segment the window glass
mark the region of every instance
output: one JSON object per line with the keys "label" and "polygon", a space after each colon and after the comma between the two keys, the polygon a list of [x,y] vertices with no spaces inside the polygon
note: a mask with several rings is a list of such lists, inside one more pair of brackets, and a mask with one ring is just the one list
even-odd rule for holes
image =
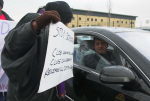
{"label": "window glass", "polygon": [[76,62],[77,63],[93,69],[99,70],[103,67],[112,65],[116,62],[114,62],[112,54],[114,49],[113,48],[113,47],[103,40],[97,38],[92,36],[86,35],[78,35],[80,36],[76,36],[76,42],[74,50],[74,62]]}
{"label": "window glass", "polygon": [[117,52],[120,50],[118,50],[111,45],[109,44],[105,41],[101,39],[97,38],[93,36],[85,35],[79,35],[77,36],[76,37],[76,41],[74,51],[74,62],[79,63],[77,64],[83,65],[89,68],[94,69],[98,72],[104,67],[109,66],[117,65],[121,65],[129,68],[133,68],[132,67],[128,61],[120,54],[122,52]]}
{"label": "window glass", "polygon": [[[114,50],[112,46],[110,45],[105,41],[101,39],[94,37],[93,37],[91,49],[85,52],[85,53],[81,61],[82,61],[81,63],[85,66],[96,70],[98,71],[102,69],[103,67],[110,66],[115,64],[113,53]],[[90,46],[89,44],[88,46]]]}
{"label": "window glass", "polygon": [[75,36],[76,41],[75,39],[76,42],[74,46],[74,62],[79,63],[77,64],[82,64],[82,61],[81,61],[84,55],[88,53],[88,52],[92,50],[92,45],[93,37],[92,36],[82,35],[77,35],[79,36]]}
{"label": "window glass", "polygon": [[[147,87],[144,83],[140,76],[133,68],[134,68],[132,62],[116,47],[109,44],[105,41],[101,39],[92,36],[86,35],[78,35],[80,36],[76,36],[75,50],[77,54],[77,56],[76,61],[74,58],[74,62],[79,63],[79,65],[83,65],[87,67],[88,68],[94,69],[94,71],[95,73],[95,71],[99,73],[102,68],[107,66],[120,65],[126,67],[124,68],[129,68],[134,71],[133,72],[137,78],[136,79],[140,80],[140,84],[145,86],[144,87],[147,89]],[[100,101],[99,99],[97,100],[94,99],[98,99],[94,96],[97,94],[106,94],[108,89],[108,92],[107,94],[115,94],[114,92],[111,92],[115,90],[110,90],[110,87],[109,89],[103,88],[106,86],[101,85],[101,82],[100,84],[98,79],[97,81],[97,76],[93,75],[94,73],[90,73],[86,72],[86,74],[84,71],[80,72],[78,71],[74,78],[74,83],[76,84],[74,88],[76,88],[77,94],[82,93],[83,93],[85,98],[87,99],[91,98],[91,100],[89,101]],[[110,97],[107,97],[103,99],[106,99],[105,101],[112,101],[110,100],[106,100]],[[98,95],[98,96],[101,100],[101,96]],[[102,91],[102,93],[99,93],[99,91]],[[104,52],[107,51],[106,53]],[[83,101],[85,100],[80,100]],[[87,101],[86,99],[85,101]],[[99,41],[100,40],[102,41]],[[79,88],[80,87],[82,88]],[[85,91],[82,91],[83,90]]]}

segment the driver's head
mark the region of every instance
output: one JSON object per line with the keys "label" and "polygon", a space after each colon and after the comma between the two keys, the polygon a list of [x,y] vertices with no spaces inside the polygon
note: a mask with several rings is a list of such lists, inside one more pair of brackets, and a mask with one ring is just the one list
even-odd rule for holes
{"label": "driver's head", "polygon": [[101,54],[105,54],[107,51],[108,43],[103,40],[96,38],[94,38],[94,48],[97,53]]}

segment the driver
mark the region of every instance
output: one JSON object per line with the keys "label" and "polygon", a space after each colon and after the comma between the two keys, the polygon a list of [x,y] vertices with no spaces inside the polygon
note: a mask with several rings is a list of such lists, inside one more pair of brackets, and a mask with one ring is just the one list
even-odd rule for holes
{"label": "driver", "polygon": [[[102,60],[106,61],[104,60],[109,61],[111,65],[111,63],[112,63],[114,59],[113,60],[112,52],[107,49],[108,47],[108,43],[103,40],[96,38],[94,38],[94,47],[95,53],[89,54],[85,56],[84,56],[82,61],[84,65],[93,69],[96,69],[96,67],[98,64],[100,59],[103,58],[105,58]],[[108,62],[106,63],[109,64]]]}

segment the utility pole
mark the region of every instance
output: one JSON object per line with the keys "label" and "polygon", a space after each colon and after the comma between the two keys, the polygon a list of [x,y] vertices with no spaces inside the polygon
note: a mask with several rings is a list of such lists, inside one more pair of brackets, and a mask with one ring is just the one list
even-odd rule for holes
{"label": "utility pole", "polygon": [[111,16],[111,2],[112,1],[108,0],[108,19],[107,23],[108,21],[107,26],[111,27],[110,26],[110,22]]}

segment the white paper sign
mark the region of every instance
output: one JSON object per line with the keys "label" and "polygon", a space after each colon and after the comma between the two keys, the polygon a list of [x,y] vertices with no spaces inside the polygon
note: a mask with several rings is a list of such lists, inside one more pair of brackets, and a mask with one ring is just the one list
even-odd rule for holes
{"label": "white paper sign", "polygon": [[[17,22],[12,21],[2,20],[0,20],[0,58],[1,56],[2,49],[4,45],[4,39],[5,37],[11,29],[15,27],[16,23]],[[4,92],[7,91],[8,83],[8,78],[4,72],[1,66],[1,57],[0,60],[0,92]]]}
{"label": "white paper sign", "polygon": [[72,31],[63,24],[60,22],[56,23],[58,24],[51,24],[50,27],[49,31],[49,36],[47,50],[44,67],[43,70],[40,83],[39,89],[38,93],[42,92],[56,86],[57,85],[66,80],[72,77],[73,77],[73,70],[72,72],[73,64],[73,58],[74,40],[74,32]]}

